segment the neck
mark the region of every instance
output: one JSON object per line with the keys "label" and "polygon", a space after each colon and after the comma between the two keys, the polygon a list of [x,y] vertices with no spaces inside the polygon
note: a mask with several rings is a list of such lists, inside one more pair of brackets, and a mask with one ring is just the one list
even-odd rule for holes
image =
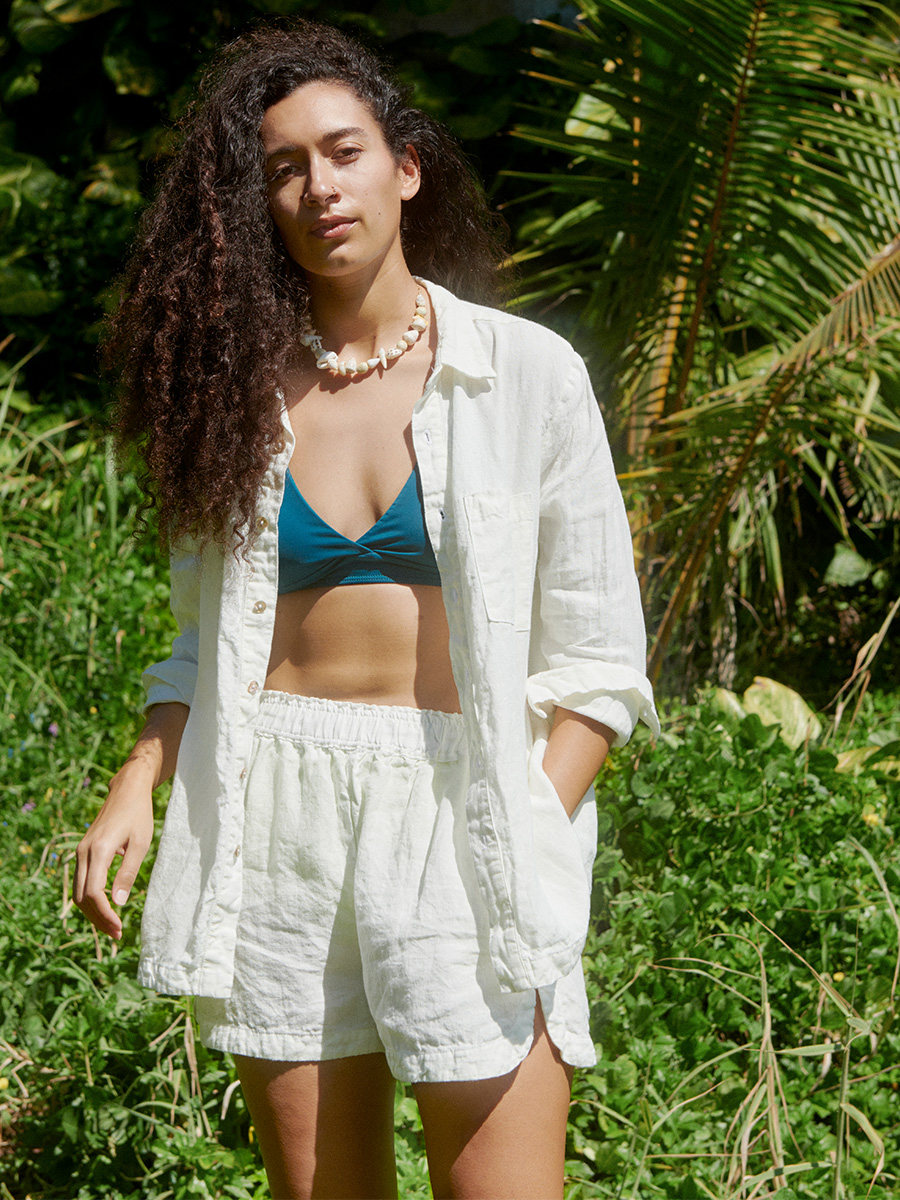
{"label": "neck", "polygon": [[355,277],[314,278],[309,280],[311,312],[314,325],[325,346],[336,351],[343,357],[352,353],[358,358],[367,358],[381,345],[391,345],[408,326],[414,309],[417,286],[405,263],[401,263],[387,271],[381,270],[374,280]]}

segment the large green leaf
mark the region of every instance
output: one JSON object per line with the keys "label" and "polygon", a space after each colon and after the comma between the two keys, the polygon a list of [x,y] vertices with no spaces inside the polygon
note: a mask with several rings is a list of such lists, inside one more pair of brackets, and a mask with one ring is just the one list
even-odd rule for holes
{"label": "large green leaf", "polygon": [[26,50],[37,55],[48,54],[68,42],[71,32],[68,26],[92,19],[114,9],[129,6],[129,0],[12,0],[9,21],[9,27],[13,35]]}
{"label": "large green leaf", "polygon": [[764,677],[757,677],[751,686],[744,691],[742,698],[743,708],[750,713],[756,713],[765,725],[780,725],[782,739],[793,749],[809,741],[815,741],[822,734],[822,725],[804,699],[795,691],[777,681]]}
{"label": "large green leaf", "polygon": [[39,55],[47,54],[57,49],[69,40],[70,31],[46,11],[42,5],[32,0],[13,0],[10,12],[9,23],[10,32],[25,50],[32,54]]}
{"label": "large green leaf", "polygon": [[89,20],[108,12],[119,8],[130,7],[130,0],[43,0],[42,6],[46,12],[62,24],[74,24]]}
{"label": "large green leaf", "polygon": [[0,267],[0,315],[35,316],[54,311],[62,301],[61,293],[47,289],[41,277],[35,270],[21,266],[8,265]]}

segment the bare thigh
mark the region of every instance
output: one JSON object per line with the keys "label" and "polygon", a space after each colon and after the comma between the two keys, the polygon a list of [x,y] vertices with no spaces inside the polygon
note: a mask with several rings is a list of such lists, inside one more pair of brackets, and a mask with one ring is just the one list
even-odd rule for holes
{"label": "bare thigh", "polygon": [[239,1078],[261,1148],[273,1200],[360,1200],[395,1200],[397,1192],[393,1142],[395,1082],[381,1053],[317,1062],[276,1062],[235,1055]]}
{"label": "bare thigh", "polygon": [[502,1077],[477,1081],[415,1084],[414,1089],[423,1123],[434,1200],[563,1200],[566,1126],[573,1070],[565,1064],[548,1036],[540,1003],[536,1002],[535,1039],[529,1054],[516,1070]]}

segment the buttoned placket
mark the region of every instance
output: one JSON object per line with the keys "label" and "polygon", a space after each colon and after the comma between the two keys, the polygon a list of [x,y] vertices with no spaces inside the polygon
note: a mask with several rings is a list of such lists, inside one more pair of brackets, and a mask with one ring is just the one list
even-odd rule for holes
{"label": "buttoned placket", "polygon": [[[427,531],[440,567],[442,560],[444,564],[441,582],[445,608],[456,605],[459,599],[458,581],[454,575],[448,577],[447,556],[441,553],[444,523],[446,518],[446,484],[448,472],[448,411],[450,400],[448,393],[440,388],[446,369],[440,363],[440,342],[436,363],[422,396],[412,412],[412,435],[422,488]],[[464,680],[457,680],[457,686],[470,687],[470,674],[467,667]],[[453,627],[452,613],[448,612],[448,626]]]}
{"label": "buttoned placket", "polygon": [[[440,505],[434,502],[434,497],[439,493],[443,496],[443,487],[438,487],[439,474],[435,454],[436,448],[431,428],[440,400],[437,393],[436,383],[442,369],[437,363],[422,395],[414,408],[412,416],[412,437],[422,490],[427,532],[435,554],[439,552],[441,535],[440,520],[435,514],[440,512]],[[446,457],[446,447],[444,447],[444,461]]]}
{"label": "buttoned placket", "polygon": [[[422,397],[413,411],[412,433],[425,505],[426,526],[437,557],[439,568],[444,564],[441,582],[450,636],[451,662],[458,691],[462,696],[471,697],[473,690],[472,666],[463,638],[455,634],[459,621],[459,584],[457,563],[450,566],[447,556],[439,553],[446,514],[446,484],[448,476],[450,409],[452,398],[452,382],[447,379],[448,368],[441,366],[439,341],[437,362]],[[480,727],[469,725],[468,732],[470,763],[474,775],[480,774],[483,761],[483,750]],[[492,828],[492,834],[482,832],[481,838],[496,837],[489,810],[480,811],[476,819],[483,829],[485,823]],[[499,883],[498,890],[505,893],[505,885]],[[463,711],[472,706],[462,702]]]}
{"label": "buttoned placket", "polygon": [[[247,623],[242,646],[241,678],[246,681],[246,697],[241,706],[245,717],[240,731],[238,761],[238,784],[231,812],[232,827],[236,833],[230,864],[232,871],[238,871],[242,848],[244,811],[248,765],[252,745],[253,729],[263,690],[270,652],[274,602],[272,593],[277,594],[277,518],[287,470],[287,440],[282,436],[273,444],[274,456],[266,471],[261,492],[264,503],[256,522],[256,537],[244,570],[246,589],[244,604],[254,619]],[[268,629],[269,636],[265,636],[259,626]],[[258,568],[253,560],[261,560],[262,569]]]}

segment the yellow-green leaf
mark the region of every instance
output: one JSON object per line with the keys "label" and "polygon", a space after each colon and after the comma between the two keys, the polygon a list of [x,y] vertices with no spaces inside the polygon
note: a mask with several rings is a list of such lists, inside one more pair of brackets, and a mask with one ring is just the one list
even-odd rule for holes
{"label": "yellow-green leaf", "polygon": [[797,748],[809,740],[814,741],[821,737],[822,729],[820,721],[798,693],[774,680],[763,677],[756,677],[753,683],[743,694],[743,705],[749,713],[756,713],[765,725],[780,725],[782,739],[793,748]]}

